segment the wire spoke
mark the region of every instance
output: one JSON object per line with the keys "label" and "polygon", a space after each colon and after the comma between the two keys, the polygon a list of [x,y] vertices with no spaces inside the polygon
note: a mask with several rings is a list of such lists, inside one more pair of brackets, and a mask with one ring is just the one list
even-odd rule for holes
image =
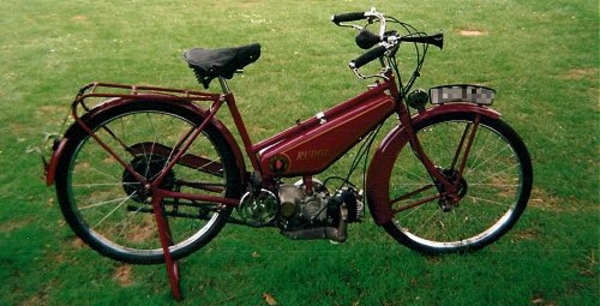
{"label": "wire spoke", "polygon": [[468,198],[472,200],[473,203],[479,203],[480,201],[485,203],[497,205],[507,207],[505,206],[510,206],[505,202],[501,202],[480,197],[468,196]]}
{"label": "wire spoke", "polygon": [[[99,221],[91,228],[96,228],[108,218],[132,197],[135,193],[135,192],[129,196],[125,198],[121,199],[120,203],[117,205]],[[110,202],[119,202],[115,200],[114,200]],[[90,208],[92,206],[89,206],[86,208]],[[107,202],[103,203],[106,204],[106,203]],[[95,205],[93,206],[98,206],[96,205]]]}
{"label": "wire spoke", "polygon": [[133,197],[136,193],[137,192],[135,192],[130,195],[126,197],[113,199],[111,200],[101,202],[85,206],[80,207],[77,209],[81,210],[84,210],[97,207],[115,203],[121,203],[118,205],[120,205]]}

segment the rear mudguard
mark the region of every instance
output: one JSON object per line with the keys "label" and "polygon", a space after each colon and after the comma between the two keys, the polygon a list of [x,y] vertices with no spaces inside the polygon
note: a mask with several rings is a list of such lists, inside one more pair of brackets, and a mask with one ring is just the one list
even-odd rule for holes
{"label": "rear mudguard", "polygon": [[[366,182],[367,200],[372,216],[377,225],[381,225],[391,220],[393,215],[389,197],[389,184],[392,167],[400,151],[408,142],[407,132],[403,126],[398,125],[387,134],[373,156],[368,169]],[[442,116],[454,113],[475,113],[494,118],[499,118],[500,114],[494,110],[473,104],[467,103],[448,103],[430,108],[413,116],[412,121],[414,125],[436,116]]]}
{"label": "rear mudguard", "polygon": [[[111,99],[97,106],[81,117],[81,122],[87,122],[96,116],[109,110],[131,103],[142,101],[151,101],[170,104],[172,108],[180,108],[188,112],[196,113],[200,118],[206,118],[209,111],[199,107],[187,99],[168,95],[150,94],[141,94],[135,97],[128,97]],[[55,175],[57,164],[66,145],[76,132],[81,132],[81,128],[76,121],[68,129],[60,140],[55,145],[50,161],[47,166],[46,171],[46,183],[49,187],[54,184]],[[216,118],[212,118],[210,122],[222,135],[226,140],[233,152],[240,172],[240,178],[241,186],[245,186],[246,182],[246,178],[245,171],[246,171],[244,159],[240,148],[232,134],[226,126],[221,121]]]}

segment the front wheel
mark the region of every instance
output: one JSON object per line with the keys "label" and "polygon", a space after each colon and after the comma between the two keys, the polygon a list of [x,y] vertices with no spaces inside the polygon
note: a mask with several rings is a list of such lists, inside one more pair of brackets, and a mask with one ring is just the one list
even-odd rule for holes
{"label": "front wheel", "polygon": [[[514,130],[501,120],[469,113],[456,113],[433,117],[418,123],[415,127],[415,132],[426,154],[439,172],[456,183],[458,202],[440,196],[444,190],[429,174],[407,142],[402,145],[390,173],[389,190],[389,200],[394,216],[392,220],[382,224],[386,231],[399,242],[415,250],[429,254],[460,252],[478,250],[500,238],[515,224],[525,209],[532,187],[532,167],[529,154],[522,140]],[[472,142],[468,141],[470,135],[474,135]]]}
{"label": "front wheel", "polygon": [[[58,162],[55,182],[58,200],[64,217],[75,233],[93,249],[108,257],[125,262],[139,264],[152,264],[165,262],[152,206],[152,197],[133,174],[127,170],[94,139],[89,136],[77,123],[67,133],[68,141]],[[178,143],[189,137],[191,131],[205,120],[200,114],[168,101],[127,101],[121,105],[107,109],[84,120],[96,136],[136,172],[150,182],[161,173],[177,150]],[[218,129],[209,123],[202,134],[194,141],[185,154],[165,176],[159,188],[171,191],[208,195],[215,197],[240,198],[240,173],[231,148]],[[216,236],[226,222],[231,210],[219,204],[172,198],[160,202],[161,212],[167,221],[171,255],[175,260],[190,254],[203,246]]]}

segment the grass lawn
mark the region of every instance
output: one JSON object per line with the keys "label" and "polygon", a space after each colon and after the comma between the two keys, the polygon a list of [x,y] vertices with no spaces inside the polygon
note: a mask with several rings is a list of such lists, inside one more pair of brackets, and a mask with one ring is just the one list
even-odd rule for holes
{"label": "grass lawn", "polygon": [[[262,42],[262,58],[230,83],[255,142],[365,90],[366,82],[356,80],[346,65],[361,52],[354,44],[354,31],[335,27],[328,18],[335,13],[366,10],[373,6],[429,33],[444,29],[446,41],[444,51],[430,50],[418,87],[426,88],[443,83],[483,83],[499,91],[495,106],[521,135],[530,149],[534,165],[534,190],[528,208],[516,227],[498,242],[475,254],[424,257],[398,244],[371,220],[350,226],[348,243],[335,246],[326,241],[289,241],[273,229],[256,230],[230,225],[204,249],[181,261],[183,305],[267,305],[262,294],[270,294],[282,305],[597,305],[600,299],[599,266],[600,127],[599,122],[599,2],[587,0],[518,1],[460,0],[352,1],[194,0],[64,1],[52,0],[0,1],[0,195],[0,305],[173,305],[164,266],[131,266],[102,257],[80,242],[64,222],[52,189],[42,183],[39,155],[26,153],[41,143],[45,133],[59,132],[77,89],[91,80],[199,89],[194,76],[181,59],[182,51],[192,47],[220,47]],[[342,171],[349,161],[343,160],[331,171]]]}

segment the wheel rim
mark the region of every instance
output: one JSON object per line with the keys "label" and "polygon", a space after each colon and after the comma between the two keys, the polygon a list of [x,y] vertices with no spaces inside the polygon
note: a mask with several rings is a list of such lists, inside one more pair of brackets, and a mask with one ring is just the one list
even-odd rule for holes
{"label": "wheel rim", "polygon": [[[136,183],[124,171],[122,166],[92,139],[88,138],[80,143],[70,164],[69,174],[67,178],[67,191],[70,207],[83,232],[84,240],[108,254],[118,253],[127,256],[162,256],[162,251],[150,199],[144,199],[146,195],[140,196],[139,188],[133,187]],[[132,162],[141,155],[137,153],[127,152],[126,148],[131,148],[139,144],[150,144],[144,148],[146,156],[155,156],[154,148],[172,148],[184,137],[194,124],[182,117],[159,111],[144,110],[126,113],[97,125],[96,134],[112,148],[117,148],[116,153],[127,162]],[[162,204],[168,217],[173,244],[170,248],[172,252],[184,249],[198,241],[210,231],[222,215],[214,204],[167,199]],[[224,196],[227,178],[224,173],[217,175],[196,169],[189,165],[176,164],[172,171],[167,177],[167,189],[196,193],[200,192],[214,196]],[[208,137],[203,134],[197,139],[186,153],[220,162],[221,158]],[[139,174],[148,175],[147,180],[158,174],[156,170],[146,171],[138,166]],[[175,150],[171,149],[166,153],[160,153],[164,159],[171,158]]]}
{"label": "wheel rim", "polygon": [[[394,165],[390,181],[390,202],[394,203],[391,207],[399,212],[395,214],[393,223],[397,229],[411,241],[426,248],[455,250],[484,244],[495,239],[510,227],[516,214],[521,214],[518,205],[522,198],[522,190],[524,177],[521,162],[517,153],[510,145],[510,141],[499,131],[487,124],[481,124],[478,128],[460,184],[464,194],[458,204],[447,211],[442,208],[437,198],[420,205],[402,210],[406,205],[427,197],[437,197],[438,192],[422,165],[407,145],[400,153]],[[454,156],[459,142],[472,125],[466,120],[445,121],[441,120],[418,129],[418,136],[425,151],[436,166],[448,172],[457,167]],[[427,185],[430,187],[403,200],[397,199],[411,191]]]}

